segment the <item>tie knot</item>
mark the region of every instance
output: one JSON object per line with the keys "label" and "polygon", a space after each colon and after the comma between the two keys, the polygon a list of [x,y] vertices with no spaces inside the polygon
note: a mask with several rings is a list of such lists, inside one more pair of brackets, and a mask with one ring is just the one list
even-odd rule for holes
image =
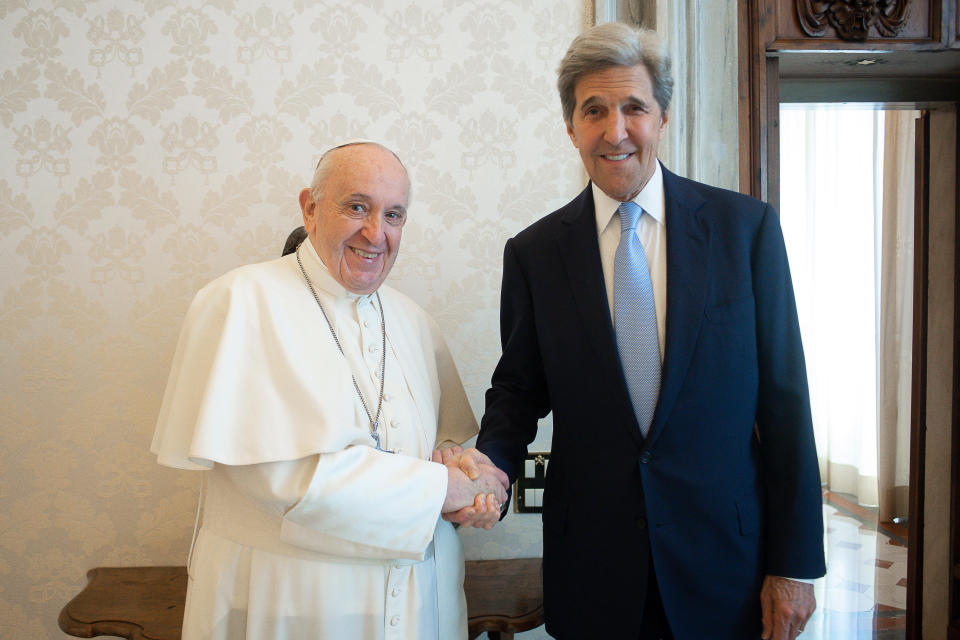
{"label": "tie knot", "polygon": [[630,201],[619,204],[618,211],[620,215],[621,231],[632,230],[636,228],[638,224],[643,211],[641,207],[634,202]]}

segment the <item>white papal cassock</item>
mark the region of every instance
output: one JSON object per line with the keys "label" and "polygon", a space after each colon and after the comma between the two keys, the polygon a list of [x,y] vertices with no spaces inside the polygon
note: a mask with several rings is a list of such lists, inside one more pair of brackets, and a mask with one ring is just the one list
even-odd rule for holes
{"label": "white papal cassock", "polygon": [[369,435],[369,421],[350,381],[353,372],[371,412],[376,412],[382,339],[376,297],[351,294],[333,280],[308,240],[300,247],[301,259],[341,341],[345,356],[341,356],[292,254],[278,260],[237,268],[205,286],[191,303],[179,340],[151,449],[166,466],[205,471],[206,481],[203,522],[192,554],[183,640],[200,638],[323,639],[450,639],[467,637],[462,548],[453,527],[439,518],[447,483],[446,468],[429,460],[436,443],[465,441],[478,430],[452,359],[435,323],[410,299],[384,285],[380,289],[387,331],[385,387],[380,431],[384,446],[397,454],[376,451]]}

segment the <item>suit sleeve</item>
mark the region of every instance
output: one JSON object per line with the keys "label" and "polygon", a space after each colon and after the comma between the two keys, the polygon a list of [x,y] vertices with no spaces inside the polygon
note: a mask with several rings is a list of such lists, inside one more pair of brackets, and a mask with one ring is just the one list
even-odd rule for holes
{"label": "suit sleeve", "polygon": [[493,462],[509,476],[512,482],[516,478],[528,445],[536,436],[538,420],[548,414],[550,405],[536,330],[535,313],[530,287],[517,254],[514,240],[509,240],[505,247],[501,299],[501,333],[502,355],[492,377],[490,389],[486,392],[486,406],[476,447],[490,457]]}
{"label": "suit sleeve", "polygon": [[764,483],[766,524],[765,574],[797,578],[816,578],[825,574],[820,477],[814,440],[805,364],[796,307],[783,238],[778,217],[772,207],[766,205],[755,241],[752,266],[756,314],[759,377],[758,403],[756,421],[760,445],[761,471]]}

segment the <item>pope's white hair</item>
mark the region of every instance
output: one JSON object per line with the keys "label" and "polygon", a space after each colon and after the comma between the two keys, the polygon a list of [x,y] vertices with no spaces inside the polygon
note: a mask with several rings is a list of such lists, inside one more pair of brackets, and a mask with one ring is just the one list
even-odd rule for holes
{"label": "pope's white hair", "polygon": [[371,145],[379,147],[387,151],[395,157],[407,176],[409,185],[409,173],[406,167],[395,152],[384,144],[373,140],[362,138],[351,138],[326,148],[319,159],[314,172],[310,187],[310,193],[311,199],[315,202],[319,202],[321,194],[321,187],[325,179],[329,172],[331,165],[327,160],[330,154],[336,150],[351,146],[360,145]]}

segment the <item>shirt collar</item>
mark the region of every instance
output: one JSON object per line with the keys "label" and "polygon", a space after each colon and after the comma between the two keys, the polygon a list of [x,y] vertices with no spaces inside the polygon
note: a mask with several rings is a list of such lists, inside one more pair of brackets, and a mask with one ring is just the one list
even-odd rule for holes
{"label": "shirt collar", "polygon": [[[659,161],[656,161],[654,173],[640,192],[632,200],[646,212],[659,224],[663,224],[665,219],[665,199],[662,170]],[[598,235],[602,233],[616,213],[620,203],[609,196],[598,187],[595,183],[591,183],[595,208],[595,212]]]}

